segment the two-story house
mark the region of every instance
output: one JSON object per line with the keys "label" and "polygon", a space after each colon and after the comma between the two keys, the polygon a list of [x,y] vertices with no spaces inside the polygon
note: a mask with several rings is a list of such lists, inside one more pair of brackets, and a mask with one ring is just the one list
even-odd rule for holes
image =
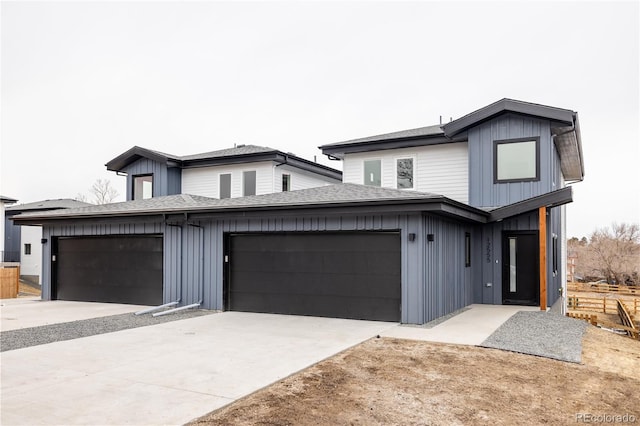
{"label": "two-story house", "polygon": [[[127,202],[65,211],[19,216],[16,223],[44,225],[43,299],[89,300],[144,304],[172,304],[217,309],[369,319],[422,324],[473,303],[538,305],[545,310],[557,301],[564,286],[564,204],[572,202],[571,183],[584,177],[578,114],[570,110],[504,99],[449,123],[321,146],[323,153],[344,162],[344,183],[290,191],[274,191],[236,197],[220,198],[221,173],[213,173],[208,193],[190,194],[185,185],[186,168],[182,168],[180,194],[156,192],[161,173],[154,174],[150,199],[136,197],[136,178],[149,174],[150,168],[135,169],[134,163],[149,160],[133,151],[126,161],[114,160],[107,167],[127,173],[132,194]],[[170,168],[184,160],[162,154],[153,161]],[[244,182],[240,176],[236,194],[243,194]]]}
{"label": "two-story house", "polygon": [[177,156],[139,147],[134,147],[105,164],[108,170],[127,176],[126,197],[128,201],[183,193],[221,199],[264,194],[310,188],[341,182],[342,176],[340,171],[302,158],[290,153],[285,153],[271,148],[252,145],[240,145],[232,148],[185,156]]}

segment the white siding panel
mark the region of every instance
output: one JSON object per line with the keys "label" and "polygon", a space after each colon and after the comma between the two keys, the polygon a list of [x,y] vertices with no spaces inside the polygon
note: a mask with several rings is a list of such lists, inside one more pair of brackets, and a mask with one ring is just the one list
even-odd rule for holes
{"label": "white siding panel", "polygon": [[282,174],[289,174],[291,177],[291,184],[290,189],[291,191],[311,188],[329,185],[331,184],[340,183],[340,181],[338,180],[308,172],[295,168],[287,166],[280,166],[275,169],[276,170],[274,178],[274,192],[281,192],[282,188]]}
{"label": "white siding panel", "polygon": [[256,194],[259,195],[273,193],[274,162],[256,162],[236,165],[230,165],[214,166],[198,168],[190,168],[182,170],[182,192],[186,194],[196,195],[219,198],[219,175],[231,173],[231,198],[242,197],[243,179],[243,172],[256,170]]}
{"label": "white siding panel", "polygon": [[468,203],[468,146],[467,142],[454,143],[390,150],[345,154],[343,178],[344,182],[351,183],[363,184],[363,160],[378,159],[382,160],[382,187],[396,188],[396,160],[400,158],[415,158],[414,173],[414,189],[418,191],[440,194],[465,203]]}

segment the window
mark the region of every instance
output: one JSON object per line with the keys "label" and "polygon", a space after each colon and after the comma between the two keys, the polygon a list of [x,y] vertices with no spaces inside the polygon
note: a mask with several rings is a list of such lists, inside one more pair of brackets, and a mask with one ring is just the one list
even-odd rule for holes
{"label": "window", "polygon": [[26,243],[25,245],[24,243],[24,254],[27,255],[31,255],[31,245],[30,243]]}
{"label": "window", "polygon": [[256,171],[244,171],[243,174],[243,196],[248,196],[256,194]]}
{"label": "window", "polygon": [[133,176],[133,199],[136,200],[144,199],[148,199],[153,197],[153,175],[143,175],[139,176]]}
{"label": "window", "polygon": [[290,191],[291,181],[291,176],[288,174],[283,174],[282,177],[282,191],[285,192]]}
{"label": "window", "polygon": [[494,183],[526,181],[535,181],[539,180],[540,159],[539,144],[539,137],[531,138],[504,140],[498,140],[494,141]]}
{"label": "window", "polygon": [[222,199],[231,198],[231,174],[219,174],[219,198]]}
{"label": "window", "polygon": [[465,232],[465,267],[470,267],[471,265],[471,234],[467,232],[466,234]]}
{"label": "window", "polygon": [[413,158],[396,159],[397,189],[414,189],[414,162]]}
{"label": "window", "polygon": [[381,160],[365,160],[364,163],[364,184],[372,186],[381,186]]}

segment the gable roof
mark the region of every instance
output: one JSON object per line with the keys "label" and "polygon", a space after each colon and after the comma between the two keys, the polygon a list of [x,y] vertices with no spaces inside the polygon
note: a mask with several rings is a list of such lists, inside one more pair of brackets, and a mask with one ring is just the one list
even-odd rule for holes
{"label": "gable roof", "polygon": [[169,167],[190,168],[218,165],[239,164],[260,161],[272,161],[282,164],[286,164],[314,173],[338,180],[342,179],[342,172],[327,166],[307,160],[290,153],[286,153],[272,148],[253,145],[239,145],[235,147],[186,156],[178,156],[135,146],[117,157],[106,163],[107,170],[119,172],[125,172],[128,166],[142,158],[147,158],[153,161],[165,164]]}
{"label": "gable roof", "polygon": [[352,208],[377,206],[399,211],[408,211],[414,209],[433,212],[483,223],[488,214],[484,211],[436,194],[424,193],[346,183],[337,184],[294,191],[282,192],[253,196],[223,199],[219,199],[183,194],[117,203],[62,210],[23,214],[13,218],[18,223],[37,224],[54,220],[112,217],[148,216],[174,214],[237,214],[241,210],[243,215],[253,211],[276,210],[290,210],[320,208]]}

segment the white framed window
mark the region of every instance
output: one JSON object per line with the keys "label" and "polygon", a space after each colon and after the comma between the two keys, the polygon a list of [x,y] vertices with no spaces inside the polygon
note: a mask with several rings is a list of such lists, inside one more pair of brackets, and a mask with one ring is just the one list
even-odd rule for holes
{"label": "white framed window", "polygon": [[403,157],[401,158],[397,158],[395,162],[396,180],[396,189],[415,189],[415,157]]}
{"label": "white framed window", "polygon": [[381,165],[382,161],[379,159],[374,159],[370,160],[365,160],[363,164],[364,174],[364,185],[375,186],[381,187]]}

